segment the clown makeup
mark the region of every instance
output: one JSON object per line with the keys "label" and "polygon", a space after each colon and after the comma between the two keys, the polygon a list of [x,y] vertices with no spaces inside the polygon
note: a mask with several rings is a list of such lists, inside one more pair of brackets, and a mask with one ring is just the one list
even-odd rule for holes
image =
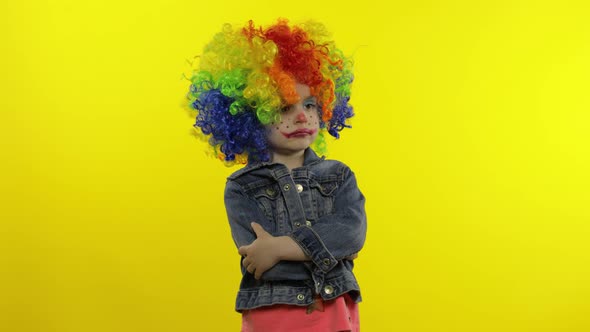
{"label": "clown makeup", "polygon": [[299,101],[295,104],[284,107],[281,111],[280,122],[271,123],[267,126],[268,130],[268,141],[271,151],[273,161],[283,160],[285,157],[290,158],[296,157],[302,161],[303,153],[316,139],[320,125],[320,119],[316,97],[310,95],[310,90],[309,86],[297,83],[295,87],[297,93],[299,97]]}

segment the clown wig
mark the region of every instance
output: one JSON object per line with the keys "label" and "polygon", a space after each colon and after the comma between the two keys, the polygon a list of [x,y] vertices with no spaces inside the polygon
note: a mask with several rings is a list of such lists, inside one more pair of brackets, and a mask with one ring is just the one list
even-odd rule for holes
{"label": "clown wig", "polygon": [[292,26],[284,19],[279,19],[277,23],[265,29],[255,27],[251,20],[244,28],[236,29],[228,24],[207,44],[199,58],[198,67],[193,71],[188,99],[190,108],[197,111],[195,128],[207,137],[218,158],[230,164],[234,162],[244,163],[249,160],[270,161],[270,152],[266,137],[267,133],[265,126],[280,119],[280,109],[299,100],[295,88],[296,82],[308,85],[313,96],[317,98],[321,119],[320,132],[312,147],[320,154],[325,152],[325,131],[338,139],[340,130],[349,127],[346,120],[354,115],[350,103],[350,89],[353,79],[351,59],[347,58],[335,47],[322,23],[313,22]]}

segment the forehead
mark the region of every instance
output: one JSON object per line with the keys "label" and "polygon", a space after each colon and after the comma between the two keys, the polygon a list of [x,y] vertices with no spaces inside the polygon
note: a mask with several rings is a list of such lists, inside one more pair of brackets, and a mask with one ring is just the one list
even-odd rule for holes
{"label": "forehead", "polygon": [[304,84],[298,83],[295,84],[295,89],[297,93],[301,99],[305,99],[311,96],[311,94],[309,86]]}

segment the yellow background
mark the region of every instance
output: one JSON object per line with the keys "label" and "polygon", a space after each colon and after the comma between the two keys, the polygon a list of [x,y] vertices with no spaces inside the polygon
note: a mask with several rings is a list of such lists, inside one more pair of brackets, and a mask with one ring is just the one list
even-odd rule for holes
{"label": "yellow background", "polygon": [[238,331],[240,316],[232,310],[239,279],[239,258],[230,236],[222,200],[225,177],[235,170],[205,156],[206,146],[191,135],[193,120],[182,106],[188,85],[181,75],[187,68],[186,60],[195,55],[224,22],[269,24],[280,15],[296,21],[309,17],[325,22],[341,49],[355,55],[356,67],[352,101],[357,115],[341,141],[329,141],[330,157],[351,165],[366,196],[369,228],[366,246],[358,258],[356,271],[365,298],[360,307],[363,331],[590,331],[590,93],[590,11],[585,2],[493,1],[412,1],[390,4],[367,1],[346,5],[341,1],[256,2],[234,1],[108,1],[5,1],[0,6],[1,62],[0,119],[0,331],[29,331]]}

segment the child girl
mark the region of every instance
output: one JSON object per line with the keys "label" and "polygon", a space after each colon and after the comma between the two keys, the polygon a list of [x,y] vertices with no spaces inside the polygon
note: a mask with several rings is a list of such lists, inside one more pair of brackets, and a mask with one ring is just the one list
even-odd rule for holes
{"label": "child girl", "polygon": [[352,78],[351,63],[331,41],[323,25],[311,22],[293,27],[283,18],[275,24],[266,28],[254,26],[252,21],[242,29],[235,29],[227,24],[204,49],[198,69],[194,72],[188,96],[191,107],[197,110],[195,127],[208,137],[217,157],[227,163],[239,162],[248,164],[228,177],[225,192],[225,204],[233,238],[241,258],[242,279],[237,296],[235,310],[242,313],[242,331],[359,331],[358,304],[361,300],[360,290],[353,272],[353,260],[364,245],[366,230],[365,198],[358,188],[354,173],[343,163],[317,156],[325,150],[324,133],[337,137],[353,113],[349,103]]}

